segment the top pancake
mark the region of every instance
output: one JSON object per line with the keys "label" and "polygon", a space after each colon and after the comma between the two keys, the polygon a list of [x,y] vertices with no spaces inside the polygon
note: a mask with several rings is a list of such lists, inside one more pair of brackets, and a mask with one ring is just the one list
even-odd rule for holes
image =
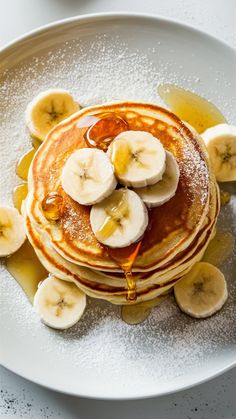
{"label": "top pancake", "polygon": [[[86,108],[61,123],[50,132],[47,138],[37,152],[32,163],[29,176],[29,185],[30,193],[27,202],[27,212],[34,226],[44,230],[50,236],[50,241],[56,250],[65,258],[75,263],[91,267],[100,270],[118,270],[118,266],[109,256],[108,252],[96,239],[91,229],[89,216],[90,207],[83,206],[74,201],[62,189],[60,179],[62,169],[69,156],[76,150],[83,147],[87,147],[84,136],[88,126],[83,127],[86,117],[92,115],[98,116],[107,112],[116,113],[128,122],[130,130],[143,130],[151,133],[161,141],[165,149],[173,153],[179,165],[180,171],[180,179],[176,194],[170,201],[159,207],[149,210],[149,226],[144,235],[139,253],[134,266],[135,271],[148,271],[165,263],[187,247],[192,241],[202,226],[208,210],[209,202],[210,178],[207,157],[203,146],[196,136],[174,114],[154,104],[126,102],[108,104]],[[59,221],[55,223],[51,223],[45,218],[41,208],[41,202],[49,192],[57,192],[63,197],[64,205],[63,213]]]}

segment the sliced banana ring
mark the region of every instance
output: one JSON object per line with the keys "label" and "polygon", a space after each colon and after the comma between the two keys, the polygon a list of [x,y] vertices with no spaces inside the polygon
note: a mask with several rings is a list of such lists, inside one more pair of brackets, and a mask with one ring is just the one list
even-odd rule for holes
{"label": "sliced banana ring", "polygon": [[147,210],[144,204],[137,194],[133,190],[123,189],[116,190],[107,198],[100,203],[93,206],[90,213],[90,221],[92,229],[98,241],[110,247],[119,248],[128,246],[141,238],[148,224],[148,217]]}
{"label": "sliced banana ring", "polygon": [[179,168],[175,158],[170,152],[166,152],[166,169],[163,176],[161,180],[154,185],[151,185],[144,188],[139,188],[135,190],[136,192],[148,207],[156,207],[161,205],[165,203],[171,199],[175,194],[178,186],[180,171],[179,173]]}
{"label": "sliced banana ring", "polygon": [[28,105],[26,109],[25,116],[26,124],[28,127],[31,134],[42,141],[43,141],[50,130],[60,122],[79,110],[80,108],[79,104],[75,101],[70,93],[63,89],[50,89],[41,93],[34,98]]}
{"label": "sliced banana ring", "polygon": [[228,297],[227,286],[223,273],[217,267],[205,262],[200,262],[195,264],[193,268],[174,286],[174,293],[176,301],[181,310],[192,317],[201,318],[209,317],[221,309],[225,303]]}
{"label": "sliced banana ring", "polygon": [[231,126],[227,124],[219,124],[208,129],[204,132],[201,135],[206,145],[209,155],[213,170],[215,174],[216,178],[219,182],[236,181],[236,126]]}
{"label": "sliced banana ring", "polygon": [[115,169],[115,173],[120,183],[126,186],[131,186],[135,188],[143,187],[154,184],[161,179],[165,170],[166,154],[163,146],[160,141],[151,134],[144,131],[124,131],[115,138],[108,149],[108,154],[110,157]]}
{"label": "sliced banana ring", "polygon": [[53,276],[49,276],[48,278],[41,282],[35,295],[34,300],[34,307],[36,311],[40,316],[42,322],[50,327],[57,329],[66,329],[71,327],[79,321],[86,307],[86,295],[73,283],[64,281]]}
{"label": "sliced banana ring", "polygon": [[21,246],[24,242],[26,238],[26,232],[23,217],[19,213],[17,209],[9,207],[0,207],[0,257],[7,256],[17,251]]}
{"label": "sliced banana ring", "polygon": [[114,169],[107,155],[103,151],[96,149],[85,148],[78,150],[71,155],[66,162],[63,168],[61,178],[62,186],[66,193],[71,196],[72,199],[83,205],[92,205],[99,202],[111,194],[114,189],[115,189],[117,182],[114,175]]}

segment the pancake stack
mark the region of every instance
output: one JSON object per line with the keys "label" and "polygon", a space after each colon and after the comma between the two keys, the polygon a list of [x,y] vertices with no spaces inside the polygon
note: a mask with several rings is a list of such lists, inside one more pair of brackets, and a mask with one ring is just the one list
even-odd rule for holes
{"label": "pancake stack", "polygon": [[[115,103],[85,108],[59,124],[50,132],[33,159],[29,174],[29,192],[24,207],[24,214],[28,237],[40,260],[49,272],[59,278],[76,283],[81,290],[91,297],[104,299],[115,304],[127,304],[127,286],[123,272],[115,260],[111,258],[106,247],[97,241],[90,224],[90,207],[79,204],[66,194],[61,185],[61,173],[66,162],[72,153],[81,148],[88,147],[85,137],[91,120],[100,120],[106,115],[116,115],[125,122],[129,130],[150,132],[153,136],[159,139],[166,150],[172,153],[178,164],[180,172],[178,188],[174,197],[164,204],[149,210],[149,224],[144,234],[139,252],[132,269],[137,291],[137,302],[149,300],[168,292],[183,275],[188,272],[195,263],[201,259],[207,246],[213,235],[220,207],[218,188],[208,160],[204,145],[198,135],[172,113],[154,104],[126,102]],[[61,199],[63,208],[59,219],[55,221],[46,218],[41,203],[51,194],[57,194]]]}

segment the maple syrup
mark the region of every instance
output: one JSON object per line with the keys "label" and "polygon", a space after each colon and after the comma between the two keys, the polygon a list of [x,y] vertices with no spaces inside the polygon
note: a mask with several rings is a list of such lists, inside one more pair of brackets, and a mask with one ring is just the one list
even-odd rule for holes
{"label": "maple syrup", "polygon": [[112,147],[111,160],[113,164],[115,170],[115,174],[119,177],[126,173],[129,164],[131,159],[132,155],[131,149],[127,141],[120,139],[122,140],[116,141]]}
{"label": "maple syrup", "polygon": [[158,86],[158,93],[161,98],[166,104],[174,114],[175,114],[182,120],[187,122],[195,128],[197,132],[201,134],[206,129],[218,124],[227,122],[225,118],[216,106],[204,98],[190,91],[177,86],[172,84],[162,84]]}
{"label": "maple syrup", "polygon": [[226,205],[230,202],[231,198],[231,194],[227,191],[220,190],[220,200],[221,206],[225,206]]}
{"label": "maple syrup", "polygon": [[38,259],[33,248],[27,239],[19,250],[12,255],[6,259],[6,267],[9,272],[16,280],[22,288],[27,296],[30,302],[33,303],[33,299],[38,287],[39,282],[46,278],[48,275],[48,273]]}
{"label": "maple syrup", "polygon": [[31,139],[32,145],[36,151],[38,149],[42,143],[42,141],[41,141],[36,137],[32,136]]}
{"label": "maple syrup", "polygon": [[35,153],[36,153],[36,149],[34,148],[32,149],[31,149],[21,157],[17,165],[16,170],[16,174],[22,179],[26,181],[27,181],[29,168]]}
{"label": "maple syrup", "polygon": [[[123,271],[127,282],[128,291],[127,292],[127,300],[132,301],[136,301],[136,286],[135,281],[132,274],[132,267],[135,260],[137,256],[141,243],[142,242],[138,242],[131,245],[127,247],[121,248],[113,248],[106,246],[107,251],[112,259],[118,264]],[[120,226],[120,219],[128,216],[128,207],[126,189],[117,190],[115,195],[110,206],[108,205],[106,209],[107,216],[104,222],[96,234],[99,240],[99,236],[102,242],[106,238],[110,237]]]}
{"label": "maple syrup", "polygon": [[25,200],[28,193],[28,185],[27,183],[23,183],[21,184],[16,186],[13,191],[13,203],[16,209],[21,213],[21,210],[22,202]]}
{"label": "maple syrup", "polygon": [[131,302],[137,300],[136,288],[136,284],[132,274],[132,268],[134,263],[136,259],[141,245],[141,241],[134,243],[127,247],[121,248],[106,248],[110,256],[120,267],[123,270],[127,284],[128,289],[127,292],[127,300]]}
{"label": "maple syrup", "polygon": [[58,221],[61,217],[63,210],[63,197],[59,194],[56,192],[52,192],[48,194],[47,194],[43,200],[41,205],[45,218],[49,221]]}
{"label": "maple syrup", "polygon": [[102,149],[104,151],[106,151],[109,145],[116,136],[122,132],[128,130],[129,126],[127,122],[123,118],[118,115],[114,113],[107,113],[99,115],[98,121],[93,124],[86,132],[84,137],[86,142],[89,147],[94,147]]}
{"label": "maple syrup", "polygon": [[151,300],[132,305],[126,305],[121,307],[121,316],[123,321],[130,325],[136,325],[141,323],[145,321],[148,317],[151,312],[152,308],[153,308],[160,305],[168,296],[169,295],[161,295]]}
{"label": "maple syrup", "polygon": [[216,266],[220,266],[228,257],[232,252],[234,247],[235,241],[235,237],[229,232],[222,231],[216,230],[216,233],[214,237],[210,242],[205,252],[202,261],[207,262]]}
{"label": "maple syrup", "polygon": [[107,217],[102,225],[98,230],[97,232],[97,236],[101,238],[101,242],[105,239],[109,237],[113,234],[115,230],[119,228],[120,224],[120,219],[121,219],[128,216],[128,209],[129,211],[126,194],[126,190],[122,189],[123,190],[117,190],[112,201],[112,204],[106,208]]}

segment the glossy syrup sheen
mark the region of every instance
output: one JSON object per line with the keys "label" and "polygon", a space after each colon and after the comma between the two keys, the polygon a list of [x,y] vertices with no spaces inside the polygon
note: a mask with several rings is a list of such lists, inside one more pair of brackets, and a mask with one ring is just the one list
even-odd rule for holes
{"label": "glossy syrup sheen", "polygon": [[137,299],[136,288],[136,284],[134,278],[132,274],[132,268],[141,246],[141,241],[137,242],[130,245],[130,246],[123,248],[112,248],[106,247],[107,250],[111,258],[120,266],[124,273],[127,284],[128,289],[127,294],[127,301],[134,301]]}
{"label": "glossy syrup sheen", "polygon": [[168,296],[168,294],[166,294],[144,302],[132,305],[126,305],[122,306],[121,311],[121,316],[123,321],[130,325],[136,325],[142,323],[147,319],[153,308],[159,306]]}
{"label": "glossy syrup sheen", "polygon": [[221,231],[217,229],[214,237],[210,242],[205,252],[202,260],[211,264],[218,266],[222,265],[227,258],[232,254],[235,243],[235,238],[230,232],[222,231]]}
{"label": "glossy syrup sheen", "polygon": [[218,108],[212,103],[208,101],[204,98],[190,91],[177,86],[172,84],[162,84],[158,86],[158,91],[159,95],[164,102],[171,110],[174,113],[182,120],[187,122],[195,128],[197,132],[201,134],[205,130],[215,125],[227,122],[225,118]]}
{"label": "glossy syrup sheen", "polygon": [[[33,248],[27,239],[20,249],[8,258],[6,260],[6,268],[19,284],[24,291],[31,303],[33,303],[33,299],[39,283],[48,276],[48,273],[39,260]],[[41,142],[35,138],[33,138],[32,143],[34,147],[27,152],[20,158],[16,168],[16,174],[22,179],[26,181],[18,185],[14,188],[12,196],[13,200],[13,204],[21,213],[22,203],[26,198],[28,193],[28,185],[27,181],[29,168],[37,148],[40,146]]]}
{"label": "glossy syrup sheen", "polygon": [[16,174],[22,179],[26,181],[27,181],[29,168],[35,154],[36,150],[35,148],[32,148],[21,157],[17,165],[16,170]]}
{"label": "glossy syrup sheen", "polygon": [[109,145],[113,139],[115,137],[122,132],[129,129],[128,123],[120,115],[113,113],[107,113],[99,115],[98,121],[91,126],[86,132],[85,137],[86,144],[90,147],[94,147],[99,148],[106,151]]}
{"label": "glossy syrup sheen", "polygon": [[52,192],[48,194],[47,194],[43,200],[41,204],[42,210],[44,215],[46,219],[53,222],[53,221],[57,221],[60,219],[63,212],[63,197],[59,194],[56,192]]}
{"label": "glossy syrup sheen", "polygon": [[9,272],[16,280],[22,288],[27,296],[30,302],[33,303],[33,299],[38,287],[39,282],[46,278],[48,275],[48,273],[38,259],[33,248],[30,244],[28,240],[26,240],[19,250],[9,257],[6,261],[6,267]]}
{"label": "glossy syrup sheen", "polygon": [[16,209],[21,213],[22,202],[24,201],[27,196],[28,192],[28,185],[27,183],[23,183],[21,184],[16,186],[13,191],[13,203]]}

